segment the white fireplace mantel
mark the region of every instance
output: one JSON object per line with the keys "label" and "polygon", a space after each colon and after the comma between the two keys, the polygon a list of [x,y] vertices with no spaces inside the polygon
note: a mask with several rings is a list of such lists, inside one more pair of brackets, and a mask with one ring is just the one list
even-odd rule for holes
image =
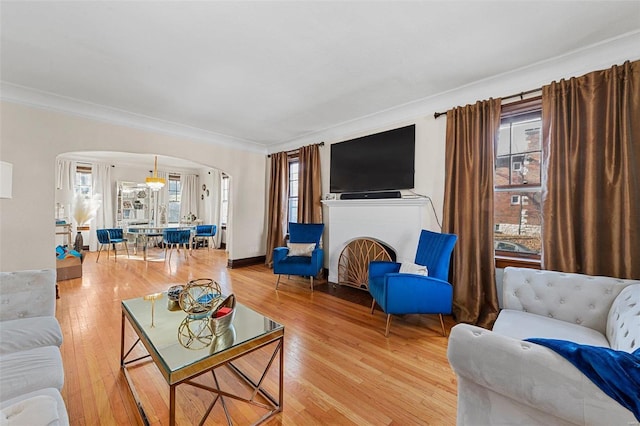
{"label": "white fireplace mantel", "polygon": [[327,208],[326,222],[329,234],[325,234],[325,248],[328,252],[329,268],[329,282],[338,283],[338,262],[340,254],[346,245],[354,239],[366,237],[375,239],[392,248],[396,253],[398,262],[414,260],[420,232],[425,223],[425,215],[423,209],[429,201],[424,198],[397,198],[393,199],[337,200],[323,200],[322,202]]}

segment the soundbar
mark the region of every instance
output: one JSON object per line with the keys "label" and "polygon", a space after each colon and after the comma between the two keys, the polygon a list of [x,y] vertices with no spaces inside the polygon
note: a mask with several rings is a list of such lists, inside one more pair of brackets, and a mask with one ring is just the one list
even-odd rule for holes
{"label": "soundbar", "polygon": [[380,192],[367,192],[347,193],[343,193],[340,195],[340,199],[343,200],[372,199],[380,199],[397,198],[401,198],[401,194],[400,191],[382,191]]}

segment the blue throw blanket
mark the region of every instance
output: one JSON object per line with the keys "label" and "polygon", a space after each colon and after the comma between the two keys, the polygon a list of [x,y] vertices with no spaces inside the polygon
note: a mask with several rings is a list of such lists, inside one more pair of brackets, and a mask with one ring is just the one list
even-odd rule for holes
{"label": "blue throw blanket", "polygon": [[631,353],[613,350],[609,348],[583,345],[568,341],[551,339],[531,338],[526,340],[549,348],[561,355],[568,360],[604,392],[633,413],[636,419],[640,421],[640,348]]}

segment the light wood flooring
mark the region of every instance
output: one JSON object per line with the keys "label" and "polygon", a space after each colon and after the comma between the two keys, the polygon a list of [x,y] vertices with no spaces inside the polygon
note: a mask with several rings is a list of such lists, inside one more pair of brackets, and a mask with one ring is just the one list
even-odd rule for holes
{"label": "light wood flooring", "polygon": [[[85,258],[82,278],[60,282],[57,316],[65,338],[61,348],[65,371],[65,384],[62,391],[72,425],[141,425],[135,404],[119,366],[121,315],[121,300],[166,290],[172,284],[185,284],[188,280],[205,277],[218,281],[225,293],[233,292],[239,301],[285,326],[284,411],[265,423],[271,425],[455,425],[456,399],[456,379],[446,359],[447,338],[441,335],[438,316],[411,315],[393,318],[389,338],[384,338],[385,316],[379,309],[372,316],[368,307],[353,303],[316,291],[311,294],[307,280],[283,277],[277,292],[273,272],[262,265],[231,269],[226,268],[227,259],[224,251],[200,249],[186,259],[174,252],[170,262],[163,261],[161,251],[152,253],[153,259],[147,263],[136,257],[118,256],[117,262],[102,255],[96,264],[96,253],[89,253]],[[132,375],[151,424],[168,425],[169,387],[155,366],[150,362],[133,371]],[[212,399],[211,394],[185,385],[177,390],[177,422],[181,425],[196,424]],[[233,424],[249,424],[263,414],[241,404],[229,403]],[[226,424],[223,409],[217,403],[205,425]],[[220,378],[236,386],[230,375],[221,371]],[[134,342],[131,329],[127,326],[127,344]],[[447,330],[453,325],[452,318],[445,317]],[[160,300],[158,308],[166,307],[166,300]]]}

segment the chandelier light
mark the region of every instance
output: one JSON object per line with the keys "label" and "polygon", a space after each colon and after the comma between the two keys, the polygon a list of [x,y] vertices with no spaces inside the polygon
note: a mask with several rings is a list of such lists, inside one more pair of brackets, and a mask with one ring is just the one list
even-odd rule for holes
{"label": "chandelier light", "polygon": [[146,180],[146,185],[151,189],[154,191],[157,191],[162,188],[166,184],[166,180],[163,178],[159,178],[157,175],[157,156],[155,156],[154,168],[152,177],[147,177]]}

